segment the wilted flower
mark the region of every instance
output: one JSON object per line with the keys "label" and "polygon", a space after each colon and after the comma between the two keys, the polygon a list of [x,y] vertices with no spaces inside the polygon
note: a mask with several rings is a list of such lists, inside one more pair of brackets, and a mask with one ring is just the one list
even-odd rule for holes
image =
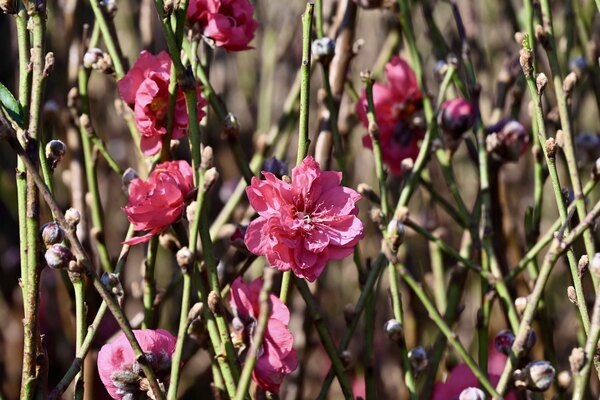
{"label": "wilted flower", "polygon": [[127,213],[129,221],[133,224],[136,231],[150,231],[142,236],[134,237],[123,243],[131,245],[142,243],[147,241],[154,235],[159,233],[182,216],[187,199],[194,189],[193,182],[193,171],[189,164],[185,161],[180,160],[161,163],[152,171],[147,181],[136,178],[130,181],[128,204],[122,209]]}
{"label": "wilted flower", "polygon": [[[421,115],[422,105],[422,95],[418,87],[415,75],[406,62],[395,55],[386,66],[385,70],[388,82],[387,86],[376,82],[373,86],[373,98],[375,110],[375,115],[379,131],[383,160],[395,175],[402,175],[401,162],[405,159],[416,159],[419,151],[418,143],[424,136],[424,126]],[[367,106],[366,94],[364,90],[356,108],[357,115],[365,127],[369,127],[366,114]],[[363,137],[363,145],[368,148],[372,148],[371,136],[367,135]]]}
{"label": "wilted flower", "polygon": [[[278,393],[280,385],[286,375],[292,372],[297,368],[298,362],[296,353],[293,347],[294,338],[288,327],[290,316],[288,307],[278,298],[271,293],[270,300],[272,305],[262,346],[259,352],[253,374],[253,378],[260,387],[273,393]],[[250,340],[256,326],[260,311],[259,296],[263,283],[261,277],[247,284],[239,277],[232,283],[230,303],[236,317],[237,323],[243,325],[238,327],[245,337],[246,341]]]}
{"label": "wilted flower", "polygon": [[[142,51],[134,66],[128,72],[118,83],[119,92],[124,101],[133,109],[136,125],[141,135],[140,147],[144,155],[149,156],[157,154],[161,149],[163,135],[167,134],[167,118],[169,106],[169,93],[168,89],[171,72],[171,59],[168,53],[164,52],[154,55],[146,51]],[[173,124],[172,139],[179,139],[185,136],[188,125],[188,116],[184,92],[179,88],[176,97],[176,101],[173,118]],[[198,101],[197,108],[198,118],[201,119],[204,115],[203,109],[205,102],[201,96],[201,89],[197,88]]]}
{"label": "wilted flower", "polygon": [[438,123],[442,131],[446,144],[453,149],[457,147],[464,133],[471,129],[475,122],[476,113],[473,103],[463,98],[456,98],[445,102],[440,107],[440,111],[438,115]]}
{"label": "wilted flower", "polygon": [[487,132],[486,145],[488,153],[496,160],[500,162],[506,162],[517,161],[522,154],[524,154],[527,149],[529,141],[529,135],[523,126],[518,121],[511,119],[504,119],[496,124],[488,127]]}
{"label": "wilted flower", "polygon": [[[114,399],[134,399],[146,394],[149,389],[147,380],[144,375],[140,364],[137,360],[134,352],[125,334],[121,333],[113,342],[104,345],[98,353],[98,371],[102,382],[110,395]],[[176,337],[167,331],[159,329],[160,330],[134,330],[133,332],[160,384],[164,385],[169,376],[171,367],[171,359],[176,343]]]}
{"label": "wilted flower", "polygon": [[247,0],[191,0],[188,7],[187,16],[188,22],[193,25],[197,25],[202,34],[214,42],[216,46],[221,47],[229,51],[240,51],[250,49],[249,44],[254,37],[255,32],[259,24],[253,17],[254,6]]}
{"label": "wilted flower", "polygon": [[342,176],[339,172],[321,171],[317,162],[311,157],[307,157],[301,164],[292,170],[292,182],[288,183],[278,179],[271,173],[263,171],[264,180],[253,178],[247,193],[250,203],[260,216],[251,222],[245,234],[245,243],[252,253],[266,257],[270,265],[283,271],[292,270],[296,276],[313,281],[320,275],[329,260],[340,260],[351,254],[355,246],[364,235],[363,223],[357,218],[358,210],[355,204],[361,197],[357,192],[349,188],[340,186]]}
{"label": "wilted flower", "polygon": [[[433,390],[432,400],[445,400],[458,398],[465,389],[472,388],[478,388],[480,383],[471,370],[466,364],[459,364],[452,370],[444,383],[435,383]],[[507,357],[503,354],[496,351],[494,347],[490,347],[489,353],[488,368],[489,379],[492,385],[496,385],[503,370]],[[515,394],[511,392],[504,397],[505,400],[516,400],[517,398]]]}

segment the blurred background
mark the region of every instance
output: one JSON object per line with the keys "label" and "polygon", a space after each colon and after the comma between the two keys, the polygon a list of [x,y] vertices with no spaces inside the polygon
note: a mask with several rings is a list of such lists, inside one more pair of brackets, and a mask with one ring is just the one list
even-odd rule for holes
{"label": "blurred background", "polygon": [[[282,119],[284,103],[294,84],[301,60],[301,17],[305,2],[256,0],[256,19],[261,23],[250,51],[238,53],[211,50],[210,81],[240,123],[242,148],[248,161],[268,131]],[[48,0],[47,50],[54,52],[56,63],[45,90],[43,120],[45,134],[68,144],[68,154],[54,174],[58,202],[65,208],[72,206],[85,212],[79,235],[97,257],[90,240],[90,220],[78,131],[67,106],[69,90],[75,85],[85,24],[93,25],[94,18],[88,2],[73,0]],[[459,0],[481,91],[480,103],[483,120],[487,125],[512,115],[530,130],[529,98],[518,62],[519,45],[513,35],[523,27],[522,1]],[[366,131],[355,115],[355,99],[348,93],[361,91],[360,71],[371,69],[378,80],[385,80],[382,67],[393,53],[404,55],[396,11],[390,1],[368,10],[358,7],[351,62],[338,121],[347,154],[347,185],[356,188],[360,182],[377,187],[371,151],[363,148],[361,140]],[[554,1],[555,29],[563,71],[575,71],[579,78],[572,99],[574,129],[581,137],[577,152],[583,180],[587,182],[593,162],[600,154],[598,137],[597,56],[600,34],[593,0]],[[18,399],[22,353],[22,299],[19,284],[19,250],[15,178],[15,155],[6,144],[0,144],[0,265],[0,395],[7,399]],[[42,276],[41,327],[49,359],[49,389],[65,374],[74,356],[75,342],[74,307],[71,284],[59,271],[45,269]],[[494,195],[500,205],[496,211],[505,235],[503,256],[506,267],[513,268],[528,248],[523,224],[525,209],[533,205],[533,167],[531,148],[519,161],[499,167]],[[91,115],[97,134],[106,142],[107,148],[122,168],[134,167],[144,177],[148,170],[131,140],[124,120],[128,112],[119,101],[114,77],[94,71],[90,81]],[[461,49],[450,7],[444,1],[424,0],[414,2],[413,20],[430,96],[435,96],[440,88],[439,63]],[[303,301],[295,292],[291,298],[292,330],[302,367],[284,381],[281,399],[315,398],[329,365],[316,333],[305,316]],[[120,0],[114,23],[124,53],[131,66],[142,49],[157,53],[166,48],[153,0]],[[543,339],[553,341],[558,361],[558,371],[568,369],[568,355],[580,342],[573,327],[579,324],[576,307],[566,299],[571,276],[561,261],[554,270],[545,299],[553,333],[537,331]],[[392,317],[386,272],[379,282],[375,310],[375,351],[373,364],[379,399],[405,399],[399,350],[383,333],[383,324]],[[345,333],[344,306],[355,303],[360,291],[357,271],[351,258],[330,264],[315,286],[319,307],[336,341]],[[106,239],[111,256],[116,259],[129,224],[122,209],[128,199],[121,180],[99,156],[98,171],[106,228]],[[221,178],[211,193],[211,217],[215,219],[241,178],[219,122],[210,111],[206,126]],[[410,204],[411,216],[423,226],[437,233],[456,250],[460,247],[462,230],[434,203],[428,193],[420,189]],[[176,283],[179,272],[171,252],[161,247],[157,267],[158,289],[174,291],[160,306],[159,326],[176,333],[180,296]],[[403,286],[402,291],[408,349],[421,345],[430,350],[438,331],[417,299]],[[190,344],[180,392],[183,399],[207,397],[212,374],[207,353]],[[476,323],[480,303],[479,278],[470,274],[461,301],[461,313],[455,328],[463,344],[477,354]],[[0,82],[17,93],[18,67],[15,21],[10,14],[0,16]],[[426,240],[408,230],[404,250],[405,264],[433,297],[446,295],[434,291],[430,260],[431,248]],[[133,323],[140,323],[144,248],[139,245],[132,250],[124,274],[127,314]],[[237,223],[247,222],[247,203],[244,199],[218,234],[216,251],[223,270],[240,264],[240,257],[228,240]],[[463,144],[452,161],[462,196],[471,209],[478,191],[478,171]],[[95,358],[98,349],[117,331],[117,324],[107,315],[86,362],[86,384],[96,388],[85,392],[90,399],[108,398],[96,377]],[[364,199],[358,202],[368,235],[359,245],[364,262],[377,256],[381,239],[369,217],[370,203]],[[323,89],[321,67],[317,65],[312,78],[310,128],[313,152],[323,114],[318,93]],[[296,112],[271,152],[292,167],[296,159]],[[359,395],[364,373],[364,329],[360,323],[351,345],[353,378]],[[348,1],[324,0],[325,29],[333,37],[340,22],[335,12],[348,6]],[[550,186],[546,186],[541,232],[545,233],[558,215]],[[433,186],[442,197],[452,201],[436,161],[428,166]],[[489,337],[508,326],[497,304],[493,311]],[[91,286],[87,292],[88,320],[92,319],[101,301]],[[550,84],[547,120],[552,135],[558,123]],[[458,358],[448,349],[437,378],[442,381]],[[514,296],[527,294],[531,283],[525,273],[511,288]],[[389,190],[397,197],[402,182],[398,177],[388,177]],[[432,40],[432,23],[439,28],[447,48]],[[247,274],[247,279],[258,275],[265,262],[259,258]],[[320,154],[321,167],[335,168],[335,163]],[[532,354],[538,359],[544,358],[540,339]],[[545,55],[539,52],[539,65],[549,76]],[[340,388],[334,383],[329,398],[341,398]],[[443,258],[443,266],[448,275],[455,262]],[[176,152],[179,157],[188,158],[185,142]],[[50,221],[49,211],[44,208],[42,222]],[[593,202],[599,198],[597,190],[591,197]],[[593,388],[599,385],[592,372]],[[562,160],[559,171],[566,177]],[[457,95],[451,87],[449,98]],[[377,3],[364,0],[360,5]]]}

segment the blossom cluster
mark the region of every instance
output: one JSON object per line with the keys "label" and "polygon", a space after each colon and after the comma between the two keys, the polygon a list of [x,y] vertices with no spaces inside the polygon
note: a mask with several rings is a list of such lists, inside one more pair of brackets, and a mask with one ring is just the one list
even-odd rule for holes
{"label": "blossom cluster", "polygon": [[[342,173],[322,170],[314,158],[308,156],[287,175],[270,173],[273,161],[268,162],[261,179],[254,177],[246,190],[248,202],[257,215],[239,236],[248,251],[258,256],[264,256],[269,266],[312,282],[320,276],[330,261],[343,259],[353,253],[358,243],[365,235],[365,227],[359,216],[358,202],[362,198],[357,191],[342,185]],[[135,123],[141,135],[140,144],[142,153],[148,157],[158,154],[170,139],[180,139],[185,136],[190,124],[185,94],[179,86],[172,95],[172,60],[166,51],[155,55],[143,50],[131,70],[118,82],[119,94],[134,111]],[[385,67],[386,83],[375,83],[373,87],[374,109],[383,161],[394,175],[403,175],[403,160],[415,160],[419,154],[421,142],[427,129],[423,116],[423,101],[425,94],[420,91],[416,76],[406,61],[395,55]],[[154,166],[146,181],[137,177],[128,182],[128,200],[123,210],[139,235],[124,242],[129,245],[141,244],[165,232],[184,217],[185,209],[199,189],[194,186],[194,172],[187,160],[165,161]],[[258,26],[253,17],[254,8],[248,0],[191,0],[187,12],[187,24],[211,44],[229,51],[247,50]],[[294,346],[294,337],[289,327],[290,311],[278,297],[271,293],[269,300],[271,307],[263,340],[252,376],[257,385],[266,391],[277,393],[284,378],[298,367],[298,359]],[[114,399],[129,399],[151,394],[140,364],[125,335],[121,335],[102,348],[98,356],[98,368],[102,382]],[[231,283],[229,304],[236,343],[250,348],[260,313],[259,295],[264,282],[259,278],[247,284],[240,276]],[[452,152],[456,149],[465,133],[475,125],[477,118],[475,104],[461,97],[441,103],[436,120],[440,129],[441,139]],[[163,389],[167,387],[176,339],[170,332],[158,329],[133,331]],[[514,160],[525,151],[527,144],[525,129],[515,121],[502,121],[489,129],[488,146],[493,147],[498,157]],[[455,398],[471,386],[477,386],[477,380],[466,365],[458,365],[444,383],[437,383],[433,389],[433,399]],[[367,129],[367,93],[363,92],[356,105],[356,115]],[[490,361],[489,371],[492,384],[498,380],[498,355]],[[206,104],[198,86],[196,111],[199,118],[203,117]],[[364,135],[362,142],[368,150],[374,146],[371,135]],[[277,160],[277,171],[287,171],[287,166]]]}

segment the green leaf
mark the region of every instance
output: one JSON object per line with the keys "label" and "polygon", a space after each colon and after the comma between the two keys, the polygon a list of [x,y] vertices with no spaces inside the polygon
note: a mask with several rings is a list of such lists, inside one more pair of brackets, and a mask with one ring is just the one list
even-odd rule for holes
{"label": "green leaf", "polygon": [[0,103],[2,107],[7,113],[12,120],[20,127],[23,128],[25,127],[25,123],[20,104],[18,102],[10,91],[0,82]]}

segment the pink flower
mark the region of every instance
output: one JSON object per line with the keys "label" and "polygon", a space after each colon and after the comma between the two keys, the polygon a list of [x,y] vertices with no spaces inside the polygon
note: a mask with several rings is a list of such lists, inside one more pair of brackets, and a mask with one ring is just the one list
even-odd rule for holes
{"label": "pink flower", "polygon": [[189,196],[193,191],[193,171],[189,164],[185,161],[180,160],[161,163],[157,165],[150,175],[147,181],[136,178],[131,181],[129,188],[129,196],[128,203],[123,209],[127,214],[129,221],[133,224],[136,231],[149,231],[145,235],[131,238],[125,244],[134,245],[148,241],[152,236],[161,232],[171,224],[181,218]]}
{"label": "pink flower", "polygon": [[472,102],[460,97],[445,102],[441,104],[438,116],[438,123],[443,132],[453,139],[460,139],[465,132],[472,128],[475,122],[476,117],[475,108]]}
{"label": "pink flower", "polygon": [[[435,383],[433,390],[432,400],[453,400],[458,399],[461,392],[470,387],[480,388],[480,383],[471,370],[466,364],[459,364],[451,371],[445,383]],[[495,386],[498,382],[503,370],[507,357],[503,354],[497,351],[494,346],[490,346],[489,353],[488,367],[489,381]],[[516,400],[517,398],[515,394],[511,392],[505,396],[505,400]]]}
{"label": "pink flower", "polygon": [[253,17],[254,6],[247,0],[190,0],[187,15],[188,21],[192,24],[197,24],[203,35],[208,38],[214,41],[216,45],[230,51],[240,51],[250,49],[248,45],[253,38],[258,25],[257,21]]}
{"label": "pink flower", "polygon": [[[170,79],[171,59],[168,53],[164,52],[154,55],[146,51],[142,51],[136,63],[118,83],[119,92],[124,101],[133,109],[136,125],[141,135],[141,148],[144,155],[149,156],[157,154],[161,149],[163,135],[167,134],[167,119],[169,104],[169,95],[168,88]],[[179,139],[185,136],[188,125],[188,115],[185,98],[182,89],[177,90],[172,137],[172,139]],[[202,98],[200,88],[197,88],[198,100],[197,110],[199,120],[204,116],[203,108],[206,103]]]}
{"label": "pink flower", "polygon": [[[253,373],[253,378],[260,387],[273,393],[277,393],[284,377],[295,370],[298,364],[297,356],[293,346],[294,337],[288,328],[290,316],[289,310],[279,298],[271,294],[270,297],[272,308],[267,324],[266,332]],[[260,311],[259,294],[263,283],[261,277],[248,284],[244,283],[239,277],[232,283],[230,303],[235,315],[243,325],[243,331],[252,336]],[[250,336],[245,338],[249,340]]]}
{"label": "pink flower", "polygon": [[351,254],[355,246],[364,235],[363,223],[357,218],[358,210],[355,204],[361,197],[357,192],[349,188],[340,186],[342,176],[339,172],[321,171],[317,162],[311,157],[306,157],[301,164],[292,170],[292,184],[278,179],[271,173],[263,171],[264,180],[253,178],[251,186],[247,188],[247,194],[251,205],[260,216],[250,223],[245,235],[246,246],[253,254],[266,256],[270,265],[282,271],[292,270],[296,276],[313,281],[320,275],[329,260],[340,260]]}
{"label": "pink flower", "polygon": [[[114,399],[124,399],[141,398],[148,390],[148,384],[131,346],[123,332],[113,342],[104,345],[98,354],[98,369],[101,380],[110,395]],[[160,330],[133,330],[134,334],[147,358],[160,383],[164,384],[170,373],[172,355],[175,349],[176,339],[169,331],[158,329]]]}
{"label": "pink flower", "polygon": [[[401,162],[405,159],[416,159],[419,151],[418,143],[424,136],[424,127],[415,123],[415,119],[419,114],[422,108],[422,95],[418,87],[415,75],[406,62],[395,55],[388,63],[385,70],[388,82],[387,86],[376,82],[373,87],[373,96],[375,115],[379,131],[383,160],[389,167],[393,174],[402,175]],[[356,111],[359,118],[365,127],[369,127],[366,114],[367,108],[366,92],[364,90],[358,102]],[[363,137],[363,145],[368,148],[372,148],[371,136],[367,135]]]}

